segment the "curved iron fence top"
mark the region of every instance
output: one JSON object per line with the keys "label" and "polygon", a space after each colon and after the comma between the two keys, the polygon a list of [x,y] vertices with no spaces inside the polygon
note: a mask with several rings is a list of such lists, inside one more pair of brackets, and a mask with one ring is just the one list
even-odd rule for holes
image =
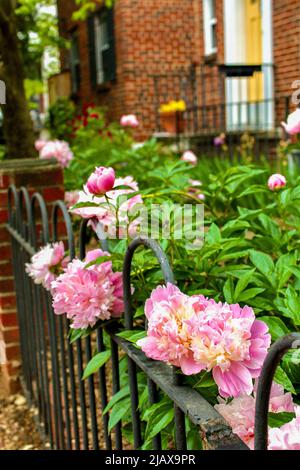
{"label": "curved iron fence top", "polygon": [[46,245],[50,240],[50,235],[48,217],[47,209],[45,201],[40,193],[34,193],[31,199],[32,218],[32,222],[33,230],[32,229],[33,238],[32,242],[35,249],[39,248],[38,247],[36,233],[36,206],[37,204],[40,211],[41,217],[42,229],[41,236],[43,244]]}
{"label": "curved iron fence top", "polygon": [[75,247],[74,236],[71,218],[67,208],[64,202],[59,200],[54,203],[52,211],[52,215],[51,219],[52,223],[52,236],[53,242],[58,241],[58,225],[59,221],[58,216],[60,212],[63,216],[63,219],[65,224],[67,235],[70,258],[72,260],[76,257]]}
{"label": "curved iron fence top", "polygon": [[[19,197],[16,186],[14,185],[10,185],[8,189],[8,214],[9,222],[14,228],[19,229],[19,225],[21,218],[21,210],[20,206]],[[14,216],[15,214],[16,218],[14,220]]]}
{"label": "curved iron fence top", "polygon": [[264,363],[259,380],[256,398],[255,423],[255,450],[267,450],[268,446],[268,417],[270,396],[273,379],[278,365],[283,356],[291,349],[296,349],[300,348],[300,333],[292,333],[285,336],[274,343],[270,349]]}
{"label": "curved iron fence top", "polygon": [[[22,228],[21,233],[24,239],[29,242],[32,242],[33,238],[33,232],[32,234],[33,229],[32,224],[32,216],[31,199],[28,191],[26,187],[21,187],[19,191],[19,197],[21,214],[21,218]],[[26,211],[26,220],[25,220],[23,215],[24,211],[24,207]]]}
{"label": "curved iron fence top", "polygon": [[141,246],[151,249],[153,253],[159,262],[163,275],[165,283],[170,283],[175,284],[174,275],[166,255],[160,246],[156,241],[143,237],[138,237],[129,244],[124,260],[123,269],[123,293],[125,309],[125,328],[129,330],[133,328],[133,316],[131,300],[131,269],[133,256],[137,248]]}

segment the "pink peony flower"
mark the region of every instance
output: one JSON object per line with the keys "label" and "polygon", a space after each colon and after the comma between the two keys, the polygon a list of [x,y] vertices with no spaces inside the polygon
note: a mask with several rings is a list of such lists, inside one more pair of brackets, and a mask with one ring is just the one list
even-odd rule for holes
{"label": "pink peony flower", "polygon": [[295,111],[288,116],[287,123],[283,122],[281,123],[287,133],[291,135],[295,135],[299,133],[300,133],[300,108],[297,108]]}
{"label": "pink peony flower", "polygon": [[120,317],[124,310],[122,282],[122,273],[114,273],[112,269],[112,265],[111,261],[105,261],[101,264],[97,264],[89,266],[87,265],[101,256],[109,255],[101,250],[93,250],[87,254],[86,259],[83,261],[76,259],[69,263],[64,273],[59,276],[52,284],[53,305],[54,311],[57,315],[65,314],[72,322],[72,328],[79,329],[83,329],[94,326],[98,320],[107,320],[113,317]]}
{"label": "pink peony flower", "polygon": [[255,399],[251,396],[246,395],[242,395],[241,397],[234,398],[229,404],[221,403],[215,406],[216,409],[231,427],[234,434],[238,435],[238,436],[250,449],[254,450],[254,436],[255,414]]}
{"label": "pink peony flower", "polygon": [[[84,260],[86,265],[92,262],[97,260],[99,258],[105,256],[109,256],[111,255],[107,252],[102,251],[104,250],[98,249],[94,249],[96,250],[89,251],[86,255],[85,260]],[[111,267],[111,262],[110,265]]]}
{"label": "pink peony flower", "polygon": [[68,166],[70,162],[73,158],[73,154],[70,148],[68,143],[64,141],[54,140],[56,141],[50,141],[45,144],[42,148],[40,152],[40,159],[51,159],[53,158],[57,160],[60,165],[64,168]]}
{"label": "pink peony flower", "polygon": [[47,290],[51,290],[51,284],[65,267],[67,266],[69,260],[65,254],[65,250],[63,242],[58,242],[53,244],[49,244],[42,248],[31,258],[31,262],[25,265],[25,270],[34,281],[37,284],[42,284]]}
{"label": "pink peony flower", "polygon": [[[270,397],[269,411],[273,413],[291,412],[295,412],[295,407],[291,393],[284,393],[284,388],[280,385],[274,382],[273,382],[271,390]],[[255,383],[255,396],[257,390],[258,380]]]}
{"label": "pink peony flower", "polygon": [[168,284],[167,287],[159,287],[153,291],[145,306],[145,313],[149,321],[148,326],[147,337],[138,342],[147,356],[180,367],[185,375],[197,374],[203,370],[212,371],[214,379],[218,386],[220,395],[224,397],[235,397],[241,394],[251,394],[253,387],[252,378],[258,377],[269,346],[271,341],[267,325],[256,319],[253,310],[249,307],[241,308],[238,304],[232,305],[217,303],[202,296],[196,296],[190,297],[184,294],[174,285]]}
{"label": "pink peony flower", "polygon": [[198,161],[197,156],[191,151],[187,151],[182,155],[181,160],[192,164],[192,165],[196,165]]}
{"label": "pink peony flower", "polygon": [[79,196],[79,191],[75,191],[77,190],[73,191],[69,191],[65,192],[64,201],[67,207],[69,208],[73,206],[78,202]]}
{"label": "pink peony flower", "polygon": [[121,126],[126,127],[136,128],[139,126],[139,122],[136,116],[137,115],[131,114],[129,115],[123,115],[121,118],[120,122]]}
{"label": "pink peony flower", "polygon": [[225,134],[220,134],[220,135],[214,138],[214,146],[219,147],[223,146],[225,144],[225,140],[226,138]]}
{"label": "pink peony flower", "polygon": [[[140,195],[136,195],[128,199],[126,195],[139,190],[138,185],[130,175],[124,178],[117,178],[115,181],[115,187],[122,186],[128,186],[128,189],[111,190],[106,194],[109,199],[109,205],[107,205],[106,200],[104,196],[99,197],[91,194],[86,186],[84,187],[84,191],[80,191],[78,202],[91,202],[101,204],[103,204],[98,207],[93,206],[89,207],[83,207],[75,209],[71,208],[71,212],[89,220],[94,230],[96,224],[100,222],[106,231],[108,236],[112,238],[121,237],[128,231],[129,236],[134,236],[139,225],[139,219],[130,220],[130,215],[137,205],[144,203]],[[119,234],[116,233],[116,209],[118,202],[119,204],[118,218],[119,224]],[[124,202],[120,201],[119,197],[124,195]]]}
{"label": "pink peony flower", "polygon": [[268,182],[268,186],[270,190],[275,191],[280,189],[286,186],[286,179],[283,175],[279,174],[274,174],[269,178]]}
{"label": "pink peony flower", "polygon": [[201,186],[203,185],[202,181],[198,180],[189,179],[189,182],[190,186],[195,187]]}
{"label": "pink peony flower", "polygon": [[103,167],[97,167],[93,173],[89,176],[87,183],[87,188],[90,193],[95,195],[100,196],[104,194],[113,189],[115,182],[115,171],[110,166],[109,168]]}
{"label": "pink peony flower", "polygon": [[300,450],[300,406],[296,406],[295,410],[296,414],[296,418],[290,422],[284,425],[279,428],[275,428],[269,429],[269,439],[268,450]]}
{"label": "pink peony flower", "polygon": [[35,142],[35,147],[38,152],[40,152],[44,147],[47,143],[48,142],[42,139],[40,139]]}
{"label": "pink peony flower", "polygon": [[[219,412],[231,427],[234,434],[237,434],[240,438],[250,449],[254,449],[254,436],[255,414],[255,393],[254,397],[245,395],[235,398],[231,402],[226,404],[224,401],[217,405],[215,405],[216,410]],[[294,412],[295,406],[293,403],[292,395],[289,393],[284,393],[283,387],[273,382],[271,390],[270,399],[269,411],[274,413],[289,412]],[[255,385],[255,392],[257,388],[257,382]]]}

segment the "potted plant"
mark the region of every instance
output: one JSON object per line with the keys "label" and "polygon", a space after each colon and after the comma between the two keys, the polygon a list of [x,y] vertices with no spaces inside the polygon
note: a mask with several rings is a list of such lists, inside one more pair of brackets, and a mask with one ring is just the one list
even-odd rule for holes
{"label": "potted plant", "polygon": [[160,117],[161,128],[168,133],[172,134],[183,133],[185,125],[184,113],[186,110],[186,106],[185,101],[181,100],[179,101],[171,101],[168,103],[162,104],[159,109]]}

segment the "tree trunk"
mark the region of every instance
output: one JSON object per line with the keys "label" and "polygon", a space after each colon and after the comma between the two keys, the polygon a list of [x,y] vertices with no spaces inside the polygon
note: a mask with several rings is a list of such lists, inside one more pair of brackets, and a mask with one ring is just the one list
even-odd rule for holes
{"label": "tree trunk", "polygon": [[24,84],[24,75],[22,58],[19,46],[19,41],[17,35],[17,31],[14,0],[1,0],[0,13],[0,46],[1,68],[0,78],[5,82],[6,88],[6,104],[2,106],[4,118],[3,128],[7,151],[7,158],[11,159],[16,158],[33,158],[37,156],[34,146],[34,137],[33,124],[30,116],[25,93]]}

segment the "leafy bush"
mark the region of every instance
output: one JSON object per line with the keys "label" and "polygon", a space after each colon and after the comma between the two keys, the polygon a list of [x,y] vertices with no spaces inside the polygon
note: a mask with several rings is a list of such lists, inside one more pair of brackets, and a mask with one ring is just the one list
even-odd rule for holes
{"label": "leafy bush", "polygon": [[67,99],[61,98],[49,107],[46,119],[45,124],[46,129],[48,129],[53,139],[64,140],[69,141],[72,133],[72,123],[75,116],[75,106],[71,101]]}

